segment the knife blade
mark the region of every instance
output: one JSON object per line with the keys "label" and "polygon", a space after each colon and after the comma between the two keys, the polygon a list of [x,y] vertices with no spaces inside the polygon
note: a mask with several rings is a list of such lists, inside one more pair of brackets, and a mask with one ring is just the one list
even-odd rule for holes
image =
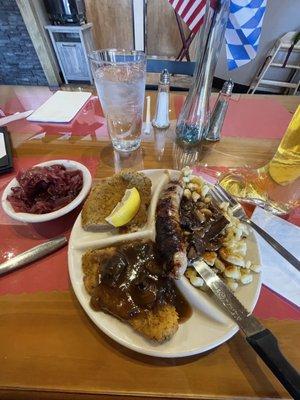
{"label": "knife blade", "polygon": [[0,275],[10,272],[22,266],[32,262],[41,258],[59,249],[67,244],[68,240],[65,236],[61,236],[47,241],[24,252],[0,264]]}
{"label": "knife blade", "polygon": [[30,110],[28,111],[20,112],[16,112],[15,114],[7,116],[0,118],[0,126],[2,126],[6,125],[11,122],[21,119],[25,118],[32,114],[34,110]]}
{"label": "knife blade", "polygon": [[199,260],[194,262],[193,266],[211,290],[228,313],[246,335],[246,340],[261,358],[287,390],[294,398],[300,398],[300,376],[296,369],[290,364],[280,351],[276,337],[267,329],[252,315],[245,308],[225,284],[203,260]]}

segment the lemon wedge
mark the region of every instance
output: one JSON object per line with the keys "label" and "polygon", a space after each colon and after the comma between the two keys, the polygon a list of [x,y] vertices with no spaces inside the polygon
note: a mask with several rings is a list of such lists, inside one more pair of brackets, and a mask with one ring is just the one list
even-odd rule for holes
{"label": "lemon wedge", "polygon": [[137,189],[135,187],[126,190],[122,200],[118,203],[109,216],[105,218],[107,222],[115,227],[120,227],[126,224],[132,220],[138,211],[140,206],[141,200],[140,195]]}

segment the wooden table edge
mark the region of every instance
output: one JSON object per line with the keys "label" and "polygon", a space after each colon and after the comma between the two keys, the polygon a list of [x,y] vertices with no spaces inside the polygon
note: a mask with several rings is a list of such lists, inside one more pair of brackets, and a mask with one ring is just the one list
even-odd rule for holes
{"label": "wooden table edge", "polygon": [[[186,399],[197,400],[195,399],[202,400],[253,400],[260,399],[259,397],[239,396],[240,397],[201,395],[202,396],[188,395],[185,394],[179,397],[175,397],[170,394],[170,397],[163,394],[160,396],[153,396],[146,393],[133,394],[119,393],[111,394],[113,393],[86,391],[87,392],[55,390],[50,390],[29,389],[31,388],[26,389],[22,388],[20,391],[18,388],[12,389],[4,388],[0,388],[0,396],[1,400],[51,400],[55,399],[64,400],[118,400],[122,399],[129,400],[159,400],[163,399],[182,400]],[[290,399],[289,397],[280,397],[281,400]],[[278,399],[278,397],[274,397],[273,400]],[[269,397],[268,399],[273,399]]]}

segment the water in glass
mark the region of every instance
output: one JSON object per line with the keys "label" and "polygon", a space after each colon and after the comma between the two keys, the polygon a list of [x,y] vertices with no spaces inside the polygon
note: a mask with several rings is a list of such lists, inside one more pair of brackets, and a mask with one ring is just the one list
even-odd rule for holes
{"label": "water in glass", "polygon": [[113,146],[116,150],[127,152],[135,150],[139,147],[141,142],[142,122],[145,88],[145,69],[143,63],[139,62],[128,62],[124,61],[120,62],[103,62],[103,64],[98,64],[93,70],[95,83],[100,101],[106,118],[109,132]]}

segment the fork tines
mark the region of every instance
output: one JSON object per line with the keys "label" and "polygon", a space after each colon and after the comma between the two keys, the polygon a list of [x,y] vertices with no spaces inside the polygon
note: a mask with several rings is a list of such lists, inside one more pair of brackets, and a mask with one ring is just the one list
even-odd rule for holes
{"label": "fork tines", "polygon": [[232,206],[235,205],[239,204],[237,200],[231,195],[219,184],[218,183],[215,187],[218,192],[219,194],[220,192],[221,197],[226,198],[227,200]]}
{"label": "fork tines", "polygon": [[237,201],[231,196],[218,184],[217,184],[213,186],[210,192],[211,192],[211,195],[214,200],[220,202],[229,202],[231,206],[233,206],[237,204]]}

